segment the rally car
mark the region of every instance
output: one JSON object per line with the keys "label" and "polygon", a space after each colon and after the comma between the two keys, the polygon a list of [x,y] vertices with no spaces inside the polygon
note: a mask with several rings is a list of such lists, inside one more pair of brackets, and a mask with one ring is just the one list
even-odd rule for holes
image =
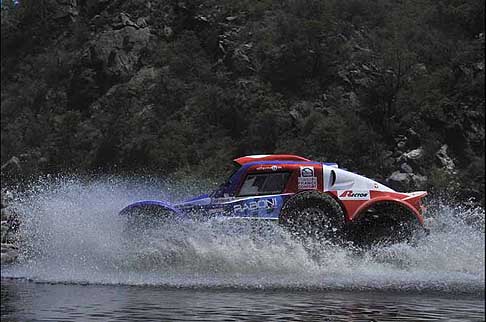
{"label": "rally car", "polygon": [[131,224],[146,223],[148,219],[177,219],[204,220],[213,218],[224,219],[264,220],[278,222],[296,236],[323,236],[327,238],[338,238],[363,243],[403,240],[409,238],[424,222],[421,200],[428,192],[420,191],[405,193],[395,191],[381,183],[352,172],[339,168],[337,164],[312,161],[300,156],[285,154],[273,155],[252,155],[234,159],[236,169],[226,182],[210,194],[206,194],[178,203],[172,203],[160,200],[144,200],[133,203],[124,208],[120,213],[131,220]]}

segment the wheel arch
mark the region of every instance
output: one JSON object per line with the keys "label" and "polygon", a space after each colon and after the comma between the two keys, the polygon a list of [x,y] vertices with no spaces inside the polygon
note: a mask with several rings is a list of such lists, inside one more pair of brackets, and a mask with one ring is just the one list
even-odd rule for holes
{"label": "wheel arch", "polygon": [[[296,193],[290,196],[283,204],[280,212],[284,209],[287,204],[295,197],[300,196],[304,194],[314,193],[317,195],[327,196],[334,200],[339,206],[343,214],[343,220],[346,221],[347,215],[347,211],[344,205],[341,200],[334,195],[328,192],[325,192],[317,190],[304,190]],[[280,214],[279,217],[280,219]]]}
{"label": "wheel arch", "polygon": [[355,222],[359,220],[371,207],[381,204],[387,203],[391,203],[407,210],[416,218],[420,225],[424,225],[424,219],[418,210],[405,201],[396,198],[384,197],[378,197],[369,200],[361,205],[350,217],[350,222]]}
{"label": "wheel arch", "polygon": [[348,210],[345,206],[342,200],[339,199],[338,196],[329,192],[321,192],[319,193],[327,195],[329,196],[336,201],[339,205],[343,213],[344,217],[344,221],[347,221],[349,215]]}
{"label": "wheel arch", "polygon": [[182,216],[182,212],[169,202],[156,200],[141,200],[143,201],[138,201],[128,205],[119,212],[120,216],[129,211],[147,206],[173,211],[175,213]]}

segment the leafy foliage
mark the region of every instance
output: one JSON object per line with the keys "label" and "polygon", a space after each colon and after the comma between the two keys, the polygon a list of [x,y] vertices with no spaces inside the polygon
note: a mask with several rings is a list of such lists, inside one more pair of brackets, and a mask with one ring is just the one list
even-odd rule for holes
{"label": "leafy foliage", "polygon": [[[445,189],[450,179],[433,154],[446,143],[458,169],[455,179],[463,190],[484,199],[484,143],[484,4],[483,0],[451,1],[326,0],[242,1],[219,0],[199,1],[80,1],[75,5],[55,0],[2,1],[1,94],[2,162],[15,155],[23,155],[32,171],[88,170],[115,167],[119,169],[147,168],[165,174],[196,168],[203,175],[221,175],[231,157],[248,154],[286,152],[339,163],[369,175],[388,175],[400,167],[399,154],[420,146],[425,147],[426,155],[413,171],[429,177],[429,186]],[[405,146],[397,147],[397,141],[411,132],[416,137]]]}

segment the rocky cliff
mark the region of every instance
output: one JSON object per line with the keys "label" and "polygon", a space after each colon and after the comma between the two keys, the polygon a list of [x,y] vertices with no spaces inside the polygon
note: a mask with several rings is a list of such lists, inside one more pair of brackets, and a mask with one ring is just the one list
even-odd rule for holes
{"label": "rocky cliff", "polygon": [[162,1],[26,0],[22,1],[2,1],[1,120],[2,131],[1,152],[4,179],[30,174],[65,171],[120,171],[137,168],[149,169],[161,174],[196,169],[202,175],[219,175],[232,157],[248,154],[282,152],[301,154],[311,158],[337,162],[343,166],[383,180],[399,190],[426,189],[451,193],[462,199],[484,202],[484,1],[467,1],[270,1]]}

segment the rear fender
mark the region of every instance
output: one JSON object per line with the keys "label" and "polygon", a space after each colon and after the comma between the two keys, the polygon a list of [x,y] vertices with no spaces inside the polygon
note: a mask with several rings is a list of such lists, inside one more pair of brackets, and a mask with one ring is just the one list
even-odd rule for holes
{"label": "rear fender", "polygon": [[420,199],[427,194],[426,193],[422,194],[406,194],[406,197],[403,199],[396,198],[392,198],[388,196],[384,196],[376,197],[362,204],[354,213],[350,218],[350,221],[355,221],[364,213],[371,207],[376,204],[383,202],[390,202],[395,203],[409,210],[416,218],[421,225],[425,224],[424,223],[424,219],[422,215],[418,209],[420,209]]}

